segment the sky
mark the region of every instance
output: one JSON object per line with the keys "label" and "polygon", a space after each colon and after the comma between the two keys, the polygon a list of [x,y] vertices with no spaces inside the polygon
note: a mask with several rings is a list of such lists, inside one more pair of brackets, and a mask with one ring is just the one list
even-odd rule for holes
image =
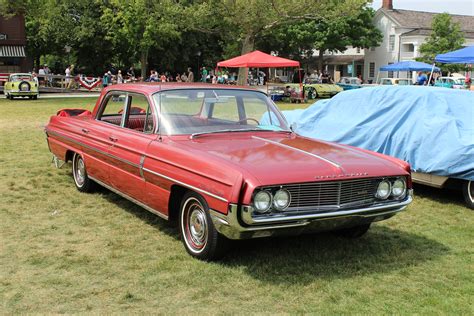
{"label": "sky", "polygon": [[[474,0],[393,0],[393,5],[394,9],[404,9],[418,11],[435,12],[439,13],[443,12],[447,12],[453,14],[470,15],[474,16]],[[374,0],[372,6],[376,10],[380,8],[382,4],[382,0]]]}

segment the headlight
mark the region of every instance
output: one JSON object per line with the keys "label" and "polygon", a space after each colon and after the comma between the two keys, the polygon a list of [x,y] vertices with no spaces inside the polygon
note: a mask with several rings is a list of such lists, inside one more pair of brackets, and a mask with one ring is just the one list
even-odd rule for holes
{"label": "headlight", "polygon": [[404,179],[400,178],[398,178],[398,179],[394,181],[392,185],[391,192],[392,196],[396,198],[399,198],[405,195],[406,189],[406,184]]}
{"label": "headlight", "polygon": [[254,206],[257,213],[263,213],[267,212],[270,208],[272,203],[272,198],[271,194],[267,191],[259,191],[254,197]]}
{"label": "headlight", "polygon": [[275,194],[273,198],[273,205],[276,210],[282,211],[286,209],[289,205],[291,199],[290,194],[287,190],[281,189],[275,193]]}
{"label": "headlight", "polygon": [[389,181],[385,180],[382,180],[378,185],[377,190],[375,196],[379,199],[386,199],[390,196],[391,192],[391,185]]}

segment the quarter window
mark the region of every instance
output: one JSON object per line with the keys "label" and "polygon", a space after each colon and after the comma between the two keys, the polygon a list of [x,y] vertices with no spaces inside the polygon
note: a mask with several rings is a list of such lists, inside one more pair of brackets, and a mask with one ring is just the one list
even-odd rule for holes
{"label": "quarter window", "polygon": [[105,122],[119,126],[121,126],[125,103],[127,99],[126,94],[122,93],[112,93],[107,96],[103,106],[99,114],[98,119]]}

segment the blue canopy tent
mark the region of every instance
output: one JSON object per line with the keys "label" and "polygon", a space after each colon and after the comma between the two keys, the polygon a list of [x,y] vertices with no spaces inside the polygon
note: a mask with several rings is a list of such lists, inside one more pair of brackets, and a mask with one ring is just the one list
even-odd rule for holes
{"label": "blue canopy tent", "polygon": [[474,64],[474,46],[470,46],[454,51],[438,55],[434,58],[436,62],[453,64]]}
{"label": "blue canopy tent", "polygon": [[[380,68],[381,71],[431,71],[433,67],[432,65],[421,62],[413,61],[404,61],[393,64],[389,64]],[[441,70],[437,67],[434,68],[435,72]]]}
{"label": "blue canopy tent", "polygon": [[[413,71],[440,71],[439,67],[434,67],[434,65],[427,64],[422,62],[414,61],[403,61],[396,63],[387,65],[379,68],[380,71],[408,71],[406,72]],[[378,82],[378,76],[377,74],[377,78],[376,82]]]}

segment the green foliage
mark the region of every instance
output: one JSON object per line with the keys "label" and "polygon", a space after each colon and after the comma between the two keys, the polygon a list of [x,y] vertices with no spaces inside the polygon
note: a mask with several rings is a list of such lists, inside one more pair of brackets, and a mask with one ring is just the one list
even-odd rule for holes
{"label": "green foliage", "polygon": [[[435,16],[432,22],[432,32],[425,42],[420,47],[421,58],[417,58],[417,60],[432,64],[434,61],[436,55],[444,53],[462,48],[464,41],[464,35],[460,27],[459,23],[452,22],[451,16],[447,13],[443,13]],[[459,65],[436,64],[444,71],[458,71],[464,67]]]}

